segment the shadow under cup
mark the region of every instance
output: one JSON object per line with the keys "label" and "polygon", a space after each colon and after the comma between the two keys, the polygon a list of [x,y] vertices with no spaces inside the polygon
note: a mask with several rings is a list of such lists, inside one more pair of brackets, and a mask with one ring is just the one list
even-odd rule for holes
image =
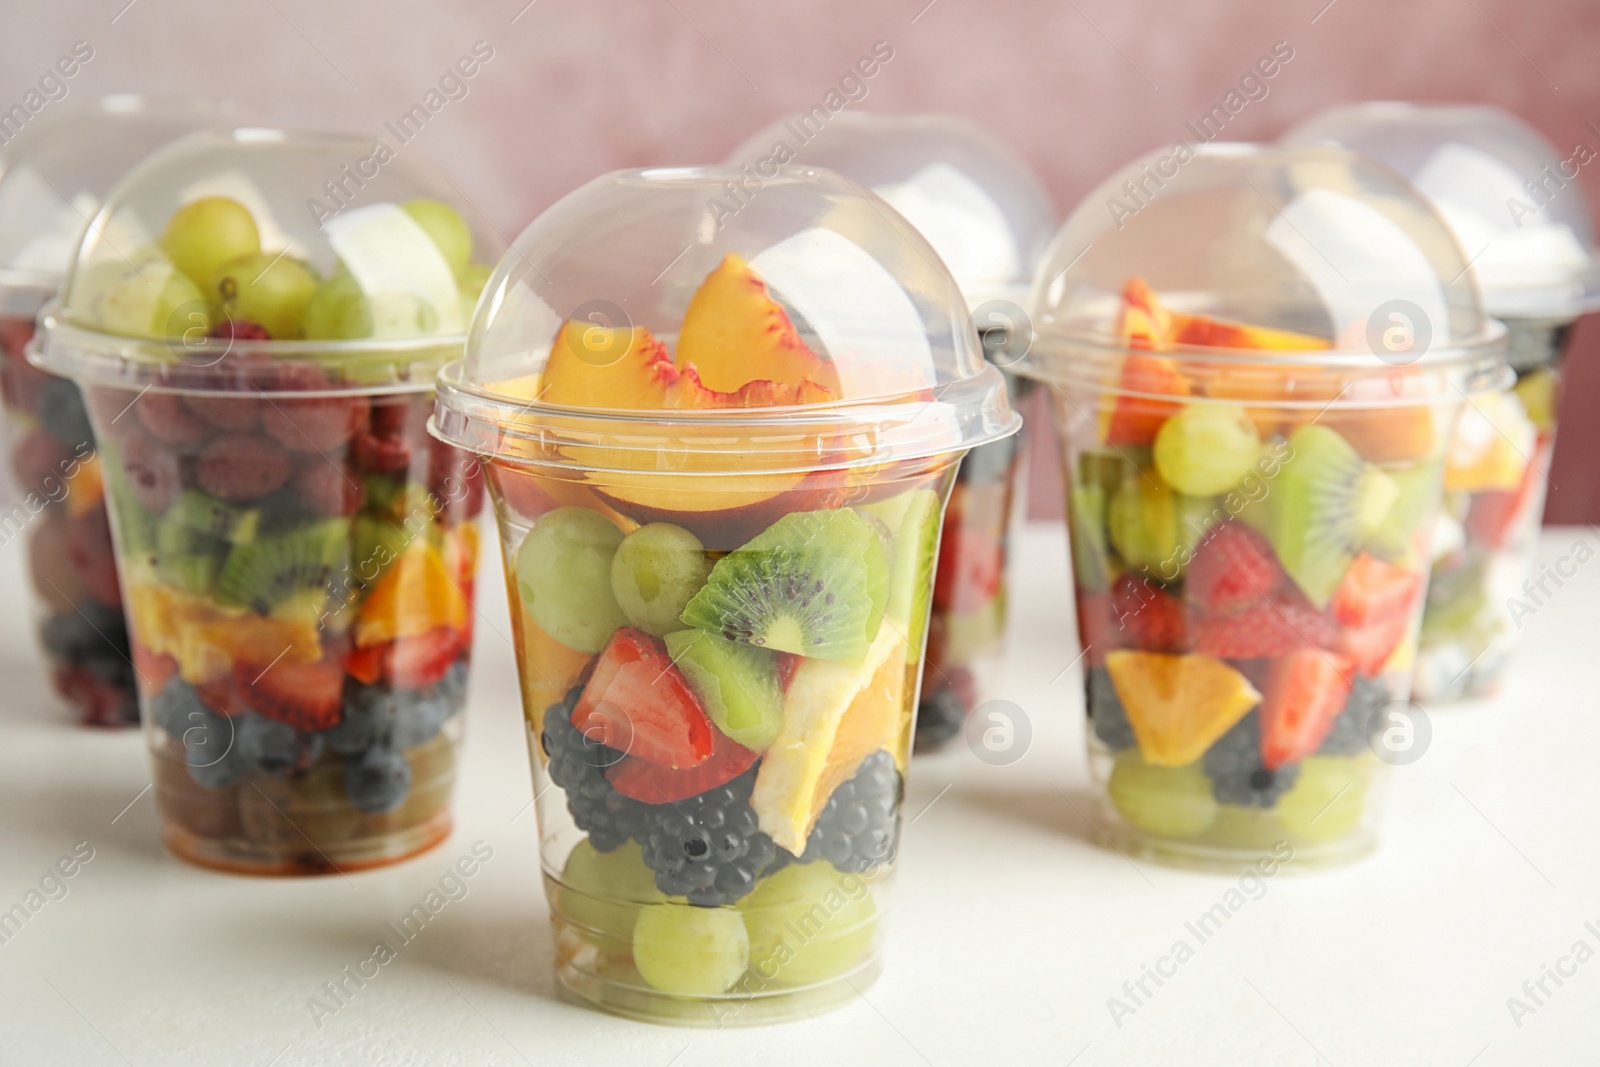
{"label": "shadow under cup", "polygon": [[242,873],[299,874],[345,871],[389,863],[427,849],[447,835],[470,652],[482,478],[476,459],[427,435],[432,391],[373,393],[330,390],[285,369],[279,387],[224,392],[167,388],[84,387],[98,436],[163,836],[180,859]]}
{"label": "shadow under cup", "polygon": [[[953,456],[883,468],[748,475],[599,473],[491,459],[486,468],[501,527],[559,978],[573,995],[619,1014],[686,1025],[749,1025],[811,1015],[847,1000],[876,978],[894,870],[942,510],[956,469]],[[680,770],[667,766],[662,732],[682,734],[689,683],[705,700],[714,736],[704,761]],[[749,632],[790,608],[807,641],[824,641],[834,658],[769,651]]]}
{"label": "shadow under cup", "polygon": [[1383,771],[1417,757],[1408,698],[1428,572],[1428,540],[1439,509],[1446,450],[1465,395],[1440,373],[1368,370],[1349,378],[1329,369],[1234,365],[1192,355],[1184,359],[1195,393],[1181,398],[1083,381],[1051,382],[1066,487],[1092,767],[1119,843],[1131,851],[1183,865],[1236,870],[1269,855],[1311,864],[1350,860],[1374,847]]}

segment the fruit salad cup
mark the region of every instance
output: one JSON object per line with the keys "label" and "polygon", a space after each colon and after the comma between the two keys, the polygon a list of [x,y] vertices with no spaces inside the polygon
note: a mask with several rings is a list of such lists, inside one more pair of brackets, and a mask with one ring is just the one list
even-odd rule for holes
{"label": "fruit salad cup", "polygon": [[[1308,864],[1349,859],[1374,845],[1380,771],[1415,754],[1385,749],[1377,731],[1406,699],[1448,442],[1464,396],[1503,379],[1503,329],[1483,314],[1471,287],[1447,287],[1466,262],[1440,220],[1401,178],[1355,154],[1331,148],[1270,149],[1229,144],[1196,149],[1175,178],[1128,218],[1105,210],[1129,176],[1156,170],[1162,155],[1140,160],[1093,193],[1060,233],[1033,299],[1039,337],[1022,368],[1050,384],[1062,447],[1092,764],[1118,835],[1134,850],[1171,863],[1228,868],[1251,864],[1266,852]],[[1429,325],[1431,344],[1375,353],[1368,347],[1369,323],[1402,301]]]}
{"label": "fruit salad cup", "polygon": [[[105,219],[78,251],[59,309],[47,314],[32,357],[83,385],[97,436],[164,839],[175,855],[195,863],[244,873],[293,874],[344,871],[396,861],[434,845],[447,834],[473,628],[473,588],[483,487],[478,461],[427,434],[435,370],[460,352],[470,307],[488,271],[473,264],[474,234],[425,176],[393,162],[344,203],[306,205],[319,179],[371,150],[359,140],[253,130],[190,137],[149,158],[112,193]],[[120,250],[101,237],[102,230],[131,238]]]}
{"label": "fruit salad cup", "polygon": [[1385,103],[1330,108],[1289,133],[1292,141],[1333,143],[1366,153],[1406,175],[1443,216],[1468,254],[1485,307],[1508,328],[1508,360],[1517,377],[1513,386],[1476,395],[1463,414],[1446,463],[1444,504],[1431,547],[1432,569],[1414,679],[1415,696],[1433,703],[1490,695],[1503,683],[1525,620],[1551,591],[1531,578],[1555,436],[1561,358],[1574,320],[1600,300],[1600,262],[1591,221],[1578,185],[1556,177],[1572,165],[1532,127],[1506,112],[1492,107]]}
{"label": "fruit salad cup", "polygon": [[139,718],[132,662],[100,476],[100,462],[82,396],[75,383],[31,367],[24,356],[40,309],[55,296],[76,238],[115,180],[150,152],[217,119],[214,113],[199,103],[116,96],[53,107],[0,150],[0,397],[4,404],[12,497],[0,522],[0,544],[24,538],[39,636],[52,686],[84,725],[111,727],[137,725]]}
{"label": "fruit salad cup", "polygon": [[[794,132],[805,127],[801,118],[779,120],[747,139],[728,159],[759,176],[786,152],[801,163],[829,168],[885,199],[924,236],[955,276],[973,316],[987,358],[1004,369],[1023,354],[1031,336],[1023,311],[1029,282],[1059,221],[1048,195],[1024,162],[977,127],[949,116],[845,112],[831,121],[824,135],[799,143]],[[915,747],[918,752],[937,750],[959,734],[968,715],[980,701],[996,694],[1007,616],[1007,566],[1013,515],[1020,512],[1026,440],[1022,434],[973,449],[963,461],[946,511],[916,726]],[[1007,377],[1015,410],[1032,383]]]}
{"label": "fruit salad cup", "polygon": [[954,284],[920,237],[880,203],[824,169],[784,169],[720,229],[709,203],[735,170],[701,168],[619,172],[584,185],[532,223],[491,281],[462,362],[442,372],[435,432],[483,455],[502,533],[559,979],[576,996],[618,1014],[690,1025],[741,1025],[806,1015],[848,999],[875,977],[900,839],[901,809],[943,507],[961,450],[1015,431],[999,373],[986,365]]}

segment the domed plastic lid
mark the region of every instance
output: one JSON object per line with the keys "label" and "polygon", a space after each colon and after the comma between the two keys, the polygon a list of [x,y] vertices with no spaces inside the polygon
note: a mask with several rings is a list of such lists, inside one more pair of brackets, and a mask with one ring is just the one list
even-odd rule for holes
{"label": "domed plastic lid", "polygon": [[984,362],[961,293],[940,258],[903,218],[838,175],[815,167],[784,168],[732,200],[740,170],[711,167],[619,171],[599,177],[560,200],[526,229],[496,270],[472,323],[465,359],[440,375],[439,434],[469,449],[531,463],[595,470],[797,470],[868,465],[945,454],[1001,437],[1017,428],[1000,375]]}
{"label": "domed plastic lid", "polygon": [[42,362],[56,372],[94,381],[224,390],[276,388],[284,363],[315,363],[327,388],[428,388],[439,365],[459,355],[473,306],[490,270],[474,257],[499,254],[501,242],[468,223],[453,185],[379,141],[347,136],[243,129],[189,136],[146,159],[113,190],[73,258],[58,309],[47,316]]}
{"label": "domed plastic lid", "polygon": [[1488,312],[1499,317],[1570,319],[1593,307],[1600,298],[1600,269],[1592,223],[1576,178],[1579,167],[1595,158],[1594,150],[1581,144],[1564,154],[1517,117],[1494,107],[1369,103],[1328,109],[1290,131],[1285,142],[1338,144],[1374,157],[1408,177],[1446,218],[1472,265]]}
{"label": "domed plastic lid", "polygon": [[729,164],[742,167],[740,180],[757,184],[785,160],[829,168],[885,199],[912,223],[944,259],[974,312],[986,301],[1002,299],[1022,304],[1036,267],[1056,229],[1058,218],[1043,187],[1020,157],[967,122],[943,115],[907,116],[841,112],[818,130],[805,115],[781,120],[753,135],[729,156]]}
{"label": "domed plastic lid", "polygon": [[1017,370],[1046,380],[1079,377],[1102,382],[1126,350],[1153,348],[1210,362],[1210,395],[1249,388],[1238,368],[1269,364],[1325,368],[1347,380],[1368,375],[1391,378],[1399,367],[1417,379],[1425,368],[1493,364],[1503,349],[1504,329],[1484,314],[1460,248],[1442,219],[1402,176],[1365,157],[1337,148],[1208,144],[1195,148],[1184,144],[1137,159],[1091,193],[1065,223],[1035,281],[1030,307],[1037,340]]}
{"label": "domed plastic lid", "polygon": [[96,99],[61,101],[31,119],[13,136],[0,129],[0,314],[33,317],[57,291],[83,230],[100,208],[110,187],[133,165],[162,146],[196,130],[222,125],[222,110],[195,99],[113,95]]}

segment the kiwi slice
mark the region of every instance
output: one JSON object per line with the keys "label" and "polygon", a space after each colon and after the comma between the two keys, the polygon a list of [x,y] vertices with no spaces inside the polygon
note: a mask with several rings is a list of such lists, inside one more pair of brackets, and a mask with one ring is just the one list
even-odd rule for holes
{"label": "kiwi slice", "polygon": [[885,616],[908,639],[909,663],[919,662],[923,650],[937,565],[941,511],[939,496],[930,489],[917,489],[862,506],[860,510],[883,522],[891,532],[889,547],[891,574]]}
{"label": "kiwi slice", "polygon": [[1255,517],[1285,570],[1318,609],[1327,605],[1353,559],[1378,530],[1398,497],[1399,486],[1380,469],[1364,462],[1354,448],[1334,429],[1310,423],[1295,430],[1288,440],[1293,454],[1271,482],[1260,513]]}
{"label": "kiwi slice", "polygon": [[1103,484],[1089,483],[1073,487],[1068,496],[1070,544],[1074,572],[1078,588],[1088,592],[1102,592],[1109,587],[1115,566],[1106,533],[1108,496]]}
{"label": "kiwi slice", "polygon": [[352,576],[360,582],[369,583],[376,580],[405,549],[412,539],[412,534],[401,524],[366,514],[359,514],[351,522],[351,562]]}
{"label": "kiwi slice", "polygon": [[1438,463],[1419,463],[1410,467],[1386,472],[1396,488],[1395,499],[1367,540],[1367,550],[1386,561],[1398,563],[1413,559],[1415,537],[1433,513],[1437,504],[1442,478]]}
{"label": "kiwi slice", "polygon": [[888,600],[889,564],[882,537],[871,522],[850,508],[788,514],[747,543],[716,562],[704,586],[687,604],[681,620],[685,625],[759,647],[829,660],[857,661],[864,657],[879,629]]}
{"label": "kiwi slice", "polygon": [[758,752],[769,748],[782,727],[783,692],[779,682],[774,653],[697,630],[683,630],[667,634],[664,639],[667,651],[718,728],[737,743]]}
{"label": "kiwi slice", "polygon": [[255,539],[260,527],[260,514],[258,510],[238,508],[196,489],[189,489],[179,495],[163,517],[163,524],[183,528],[203,537],[233,544],[247,543]]}
{"label": "kiwi slice", "polygon": [[331,518],[306,524],[281,532],[259,536],[251,542],[232,546],[216,580],[214,594],[220,604],[246,607],[267,614],[279,603],[306,590],[325,588],[337,570],[345,564],[352,525],[345,519]]}

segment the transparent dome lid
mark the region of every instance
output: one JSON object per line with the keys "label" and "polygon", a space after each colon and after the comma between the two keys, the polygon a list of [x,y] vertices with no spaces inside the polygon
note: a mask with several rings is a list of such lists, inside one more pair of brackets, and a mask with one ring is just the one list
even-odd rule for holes
{"label": "transparent dome lid", "polygon": [[1336,144],[1374,157],[1408,177],[1446,219],[1471,263],[1488,312],[1499,317],[1572,319],[1600,301],[1600,264],[1593,227],[1577,178],[1579,166],[1593,158],[1593,151],[1582,145],[1565,155],[1518,117],[1495,107],[1378,102],[1327,109],[1291,130],[1284,142]]}
{"label": "transparent dome lid", "polygon": [[159,148],[198,129],[222,126],[225,110],[195,99],[148,97],[126,94],[57,103],[31,120],[0,149],[0,314],[33,317],[58,289],[85,227],[99,210],[110,188],[135,164]]}
{"label": "transparent dome lid", "polygon": [[1016,428],[1000,374],[984,362],[961,293],[941,259],[902,217],[837,174],[815,167],[785,167],[736,205],[726,199],[740,172],[727,166],[620,171],[598,177],[561,200],[529,225],[497,268],[473,317],[464,359],[441,373],[437,427],[442,436],[472,450],[527,462],[625,471],[692,466],[691,454],[744,456],[745,469],[783,470],[871,464],[948,454],[1003,436]]}
{"label": "transparent dome lid", "polygon": [[117,185],[73,256],[58,308],[47,315],[42,360],[52,369],[75,377],[146,384],[153,380],[192,387],[227,378],[227,389],[262,386],[239,379],[241,374],[273,377],[273,365],[292,360],[316,363],[329,373],[331,384],[426,386],[442,362],[459,355],[474,304],[503,245],[492,232],[476,227],[452,183],[371,139],[264,129],[192,134],[147,158]]}
{"label": "transparent dome lid", "polygon": [[1003,145],[967,122],[943,115],[892,115],[841,111],[820,132],[808,129],[804,116],[780,120],[751,136],[730,155],[728,163],[741,168],[741,180],[752,176],[757,183],[783,161],[829,168],[878,195],[906,217],[937,251],[955,277],[972,310],[993,299],[1024,303],[1033,273],[1059,222],[1046,191],[1023,161]]}
{"label": "transparent dome lid", "polygon": [[1017,369],[1043,379],[1086,374],[1099,381],[1127,350],[1155,348],[1208,363],[1217,376],[1213,389],[1227,390],[1231,370],[1264,363],[1334,368],[1342,376],[1392,376],[1395,369],[1493,364],[1504,350],[1504,329],[1484,314],[1462,251],[1444,221],[1402,176],[1367,158],[1340,148],[1209,144],[1158,151],[1134,161],[1094,190],[1065,222],[1035,280],[1030,307],[1037,341]]}

